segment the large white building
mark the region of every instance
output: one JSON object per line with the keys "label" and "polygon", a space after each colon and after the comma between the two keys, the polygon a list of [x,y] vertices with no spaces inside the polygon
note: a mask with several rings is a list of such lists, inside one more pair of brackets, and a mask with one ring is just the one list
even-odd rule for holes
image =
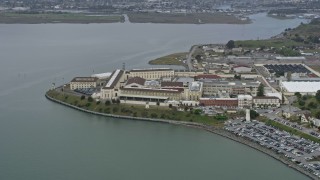
{"label": "large white building", "polygon": [[267,108],[276,107],[280,107],[280,99],[277,97],[272,97],[262,96],[260,97],[254,97],[253,100],[253,107],[258,108]]}
{"label": "large white building", "polygon": [[251,108],[252,106],[252,101],[253,97],[250,95],[238,95],[238,107],[241,108]]}
{"label": "large white building", "polygon": [[129,72],[129,77],[139,77],[143,78],[147,80],[152,80],[161,79],[163,77],[174,77],[174,73],[175,73],[173,69],[167,68],[152,68],[150,69],[134,69]]}
{"label": "large white building", "polygon": [[126,78],[125,73],[123,70],[118,69],[114,71],[107,82],[107,84],[101,90],[101,98],[104,99],[118,99],[120,92],[120,88],[122,84]]}
{"label": "large white building", "polygon": [[320,82],[313,82],[292,81],[288,82],[282,82],[280,83],[280,87],[284,94],[287,95],[294,95],[294,93],[298,92],[302,94],[303,95],[309,94],[310,95],[314,95],[319,89],[320,91]]}
{"label": "large white building", "polygon": [[70,88],[71,90],[80,89],[95,88],[97,85],[98,78],[94,77],[76,77],[72,79],[70,83]]}
{"label": "large white building", "polygon": [[234,72],[237,73],[250,73],[252,70],[252,68],[248,66],[240,65],[236,66],[234,66],[233,69]]}

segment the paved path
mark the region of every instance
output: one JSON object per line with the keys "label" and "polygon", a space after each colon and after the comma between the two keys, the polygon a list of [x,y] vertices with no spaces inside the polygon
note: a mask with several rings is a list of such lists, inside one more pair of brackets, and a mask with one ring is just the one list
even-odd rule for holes
{"label": "paved path", "polygon": [[194,52],[198,46],[195,45],[194,47],[193,45],[188,55],[187,61],[188,69],[188,70],[192,71],[190,70],[193,70],[193,66],[191,61],[192,57],[192,56]]}

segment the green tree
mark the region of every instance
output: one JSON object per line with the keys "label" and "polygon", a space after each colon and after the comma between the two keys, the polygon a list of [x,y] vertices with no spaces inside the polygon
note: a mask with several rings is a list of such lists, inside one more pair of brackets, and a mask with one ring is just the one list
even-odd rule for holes
{"label": "green tree", "polygon": [[264,85],[261,83],[258,88],[257,96],[264,96]]}
{"label": "green tree", "polygon": [[295,92],[294,96],[295,95],[299,100],[302,96],[300,92],[299,92]]}
{"label": "green tree", "polygon": [[317,111],[315,115],[315,117],[319,119],[320,117],[320,111]]}
{"label": "green tree", "polygon": [[108,106],[112,103],[108,100],[106,100],[105,103],[106,106]]}
{"label": "green tree", "polygon": [[83,100],[85,99],[85,96],[83,94],[80,99]]}
{"label": "green tree", "polygon": [[306,101],[308,98],[307,94],[306,96],[305,94],[303,97],[302,95],[302,100]]}
{"label": "green tree", "polygon": [[258,114],[255,110],[250,110],[250,118],[253,119],[254,119],[259,116],[259,112]]}
{"label": "green tree", "polygon": [[93,102],[93,98],[90,96],[89,98],[88,96],[88,101],[91,102]]}
{"label": "green tree", "polygon": [[223,121],[227,120],[228,117],[224,115],[216,115],[214,118],[219,121]]}
{"label": "green tree", "polygon": [[304,106],[305,105],[305,101],[301,100],[299,100],[298,103],[300,106]]}
{"label": "green tree", "polygon": [[200,56],[199,54],[195,56],[195,58],[198,62],[199,61],[202,59],[201,54]]}
{"label": "green tree", "polygon": [[318,100],[316,101],[320,101],[320,91],[319,89],[316,93],[315,98]]}
{"label": "green tree", "polygon": [[241,80],[241,75],[239,75],[235,74],[234,77],[234,79],[238,79]]}
{"label": "green tree", "polygon": [[313,109],[317,108],[317,104],[315,102],[311,102],[309,103],[308,104],[308,108]]}
{"label": "green tree", "polygon": [[196,109],[195,111],[194,109],[194,114],[199,115],[203,112],[202,111],[201,109]]}
{"label": "green tree", "polygon": [[230,49],[235,48],[235,44],[234,40],[229,40],[227,44],[226,45],[227,48]]}

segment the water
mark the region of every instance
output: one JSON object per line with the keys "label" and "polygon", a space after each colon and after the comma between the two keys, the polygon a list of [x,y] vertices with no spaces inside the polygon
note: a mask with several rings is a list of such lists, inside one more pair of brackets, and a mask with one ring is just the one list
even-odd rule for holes
{"label": "water", "polygon": [[0,179],[9,180],[78,179],[200,179],[306,179],[306,177],[275,160],[257,151],[243,145],[201,130],[165,124],[106,118],[90,115],[64,107],[46,100],[43,95],[53,81],[59,84],[69,81],[75,76],[80,76],[109,71],[122,66],[122,62],[126,62],[127,68],[148,67],[147,60],[170,53],[180,51],[188,51],[191,45],[199,43],[207,43],[226,42],[231,39],[245,39],[268,38],[280,32],[286,28],[297,26],[301,20],[291,20],[281,21],[265,17],[263,14],[252,16],[257,20],[251,25],[178,25],[156,24],[92,24],[88,25],[62,24],[16,25],[0,25],[0,146]]}

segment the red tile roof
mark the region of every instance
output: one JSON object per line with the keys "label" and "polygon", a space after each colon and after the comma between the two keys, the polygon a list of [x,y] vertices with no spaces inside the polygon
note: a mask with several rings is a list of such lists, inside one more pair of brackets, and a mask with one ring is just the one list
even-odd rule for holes
{"label": "red tile roof", "polygon": [[138,77],[134,77],[129,79],[128,80],[126,84],[128,85],[129,84],[135,83],[140,85],[144,85],[144,84],[146,80],[144,78]]}

